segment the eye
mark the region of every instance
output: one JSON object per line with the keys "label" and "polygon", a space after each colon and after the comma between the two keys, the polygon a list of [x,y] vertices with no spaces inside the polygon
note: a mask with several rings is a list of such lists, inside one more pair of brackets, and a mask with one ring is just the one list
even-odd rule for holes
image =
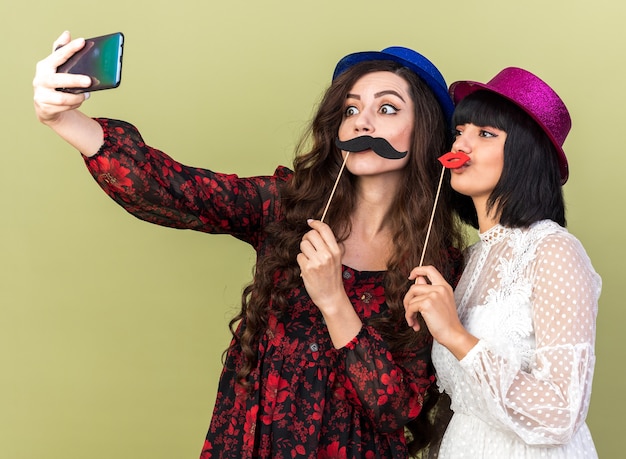
{"label": "eye", "polygon": [[462,133],[462,131],[461,130],[457,128],[452,130],[452,136],[455,138],[461,135]]}
{"label": "eye", "polygon": [[492,132],[489,130],[481,129],[479,134],[481,137],[490,138],[494,138],[499,136],[496,133]]}
{"label": "eye", "polygon": [[348,117],[355,115],[359,113],[359,110],[354,106],[348,106],[345,110],[344,114],[347,118]]}
{"label": "eye", "polygon": [[398,112],[399,111],[397,108],[390,104],[383,104],[380,109],[380,113],[385,114],[394,114]]}

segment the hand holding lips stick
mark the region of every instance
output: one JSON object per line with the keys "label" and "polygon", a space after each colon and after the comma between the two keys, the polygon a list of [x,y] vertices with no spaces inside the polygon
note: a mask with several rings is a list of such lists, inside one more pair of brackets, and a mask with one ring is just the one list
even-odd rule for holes
{"label": "hand holding lips stick", "polygon": [[[462,152],[449,152],[438,158],[442,165],[442,169],[436,194],[424,244],[420,260],[419,266],[422,266],[426,250],[428,243],[436,209],[446,168],[451,169],[461,168],[471,158]],[[417,283],[417,278],[415,282]]]}

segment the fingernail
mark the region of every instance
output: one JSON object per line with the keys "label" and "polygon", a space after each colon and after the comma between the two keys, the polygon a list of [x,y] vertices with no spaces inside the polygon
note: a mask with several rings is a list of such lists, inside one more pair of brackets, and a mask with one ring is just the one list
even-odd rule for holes
{"label": "fingernail", "polygon": [[85,101],[86,100],[90,98],[90,94],[91,93],[88,92],[84,93],[85,97]]}

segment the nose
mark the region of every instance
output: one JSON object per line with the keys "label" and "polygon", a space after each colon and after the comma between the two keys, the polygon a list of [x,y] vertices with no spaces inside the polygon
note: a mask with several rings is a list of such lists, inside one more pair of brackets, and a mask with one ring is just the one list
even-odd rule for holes
{"label": "nose", "polygon": [[471,147],[471,142],[466,133],[456,135],[455,139],[452,145],[452,151],[457,152],[462,152],[467,154],[471,153],[472,148]]}
{"label": "nose", "polygon": [[357,133],[370,133],[374,131],[374,126],[370,115],[365,111],[358,113],[354,126]]}

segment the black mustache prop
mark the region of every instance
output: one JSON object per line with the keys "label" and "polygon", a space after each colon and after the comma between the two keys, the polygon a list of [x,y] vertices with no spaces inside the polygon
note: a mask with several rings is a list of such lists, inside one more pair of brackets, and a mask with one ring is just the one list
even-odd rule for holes
{"label": "black mustache prop", "polygon": [[367,135],[351,139],[346,141],[342,141],[337,138],[335,142],[337,147],[344,151],[355,152],[359,152],[370,149],[380,156],[387,159],[400,159],[405,157],[408,152],[398,152],[385,138],[377,138]]}

